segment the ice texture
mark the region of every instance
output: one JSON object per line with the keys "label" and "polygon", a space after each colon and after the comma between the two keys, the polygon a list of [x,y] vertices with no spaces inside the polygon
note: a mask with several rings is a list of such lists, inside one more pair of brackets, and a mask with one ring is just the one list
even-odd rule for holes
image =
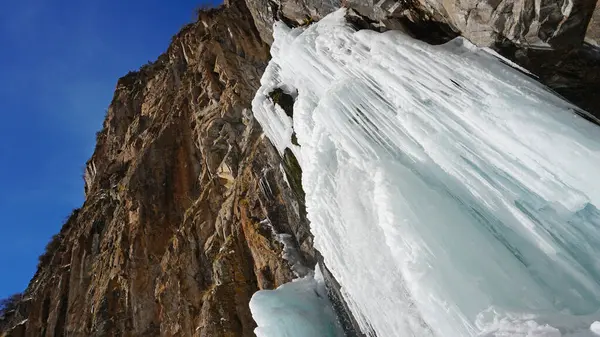
{"label": "ice texture", "polygon": [[[585,114],[497,56],[460,38],[435,47],[398,32],[355,31],[346,21],[343,8],[308,27],[291,29],[279,22],[275,24],[272,57],[251,107],[264,132],[282,154],[287,147],[295,154],[302,168],[307,210],[316,245],[329,269],[342,286],[342,294],[365,332],[372,331],[379,336],[593,336],[592,323],[600,320],[600,210],[600,180],[595,176],[600,167],[600,129],[577,114]],[[292,118],[268,95],[278,88],[295,98]],[[294,132],[299,145],[291,144]]]}
{"label": "ice texture", "polygon": [[250,307],[254,319],[258,326],[254,331],[257,337],[343,337],[344,334],[329,301],[326,288],[322,278],[316,277],[312,273],[304,277],[285,284],[274,290],[261,290],[254,294],[250,303]]}

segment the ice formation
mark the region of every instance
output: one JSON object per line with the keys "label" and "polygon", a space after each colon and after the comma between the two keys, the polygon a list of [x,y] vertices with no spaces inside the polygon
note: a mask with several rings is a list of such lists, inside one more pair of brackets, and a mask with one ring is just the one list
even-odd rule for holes
{"label": "ice formation", "polygon": [[343,337],[344,334],[329,301],[326,288],[323,280],[318,273],[314,277],[312,273],[304,277],[285,284],[274,290],[262,290],[253,295],[249,307],[258,326],[255,330],[256,337]]}
{"label": "ice formation", "polygon": [[[364,331],[374,331],[379,336],[595,336],[600,321],[600,210],[600,180],[595,177],[600,165],[600,129],[576,114],[576,108],[498,58],[460,38],[439,46],[429,45],[398,32],[355,31],[345,20],[343,9],[308,27],[291,29],[276,22],[272,58],[253,103],[253,111],[268,137],[282,154],[289,147],[302,165],[307,210],[316,247],[321,252],[329,269],[342,286],[342,293]],[[277,87],[295,99],[292,118],[269,96]],[[299,146],[291,142],[294,132]]]}

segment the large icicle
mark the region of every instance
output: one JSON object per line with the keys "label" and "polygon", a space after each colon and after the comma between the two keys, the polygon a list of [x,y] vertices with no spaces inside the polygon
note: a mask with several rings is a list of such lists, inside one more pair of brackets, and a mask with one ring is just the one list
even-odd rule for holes
{"label": "large icicle", "polygon": [[[575,108],[523,74],[460,38],[441,46],[432,46],[396,32],[355,31],[345,23],[343,9],[306,28],[290,29],[280,22],[275,25],[272,59],[261,81],[262,85],[253,102],[253,111],[270,139],[281,152],[290,147],[302,166],[307,208],[316,247],[343,288],[344,295],[363,328],[369,327],[380,336],[588,336],[600,306],[600,179],[594,177],[600,167],[600,130],[574,113]],[[295,98],[292,120],[269,96],[278,87]],[[291,143],[293,131],[300,146]]]}
{"label": "large icicle", "polygon": [[343,337],[344,333],[336,317],[328,298],[327,291],[324,281],[317,267],[316,276],[312,273],[304,277],[285,284],[274,290],[261,290],[254,294],[250,303],[250,307],[254,319],[258,326],[254,331],[257,337]]}

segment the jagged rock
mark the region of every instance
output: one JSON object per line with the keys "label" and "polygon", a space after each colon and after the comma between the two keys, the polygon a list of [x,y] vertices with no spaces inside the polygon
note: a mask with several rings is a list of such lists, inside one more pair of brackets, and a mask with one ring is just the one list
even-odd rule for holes
{"label": "jagged rock", "polygon": [[584,36],[585,30],[596,1],[592,0],[548,0],[544,1],[524,0],[488,0],[482,1],[466,0],[455,1],[417,0],[425,13],[443,18],[443,21],[455,27],[465,36],[479,45],[490,45],[494,43],[497,36],[507,38],[515,43],[527,46],[545,47],[550,46],[563,48],[581,44]]}

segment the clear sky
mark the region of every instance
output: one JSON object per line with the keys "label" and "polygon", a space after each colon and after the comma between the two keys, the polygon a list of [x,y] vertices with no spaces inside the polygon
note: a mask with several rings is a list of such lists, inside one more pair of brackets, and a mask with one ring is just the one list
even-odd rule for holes
{"label": "clear sky", "polygon": [[82,169],[94,150],[95,132],[99,130],[118,78],[146,63],[165,51],[172,36],[185,24],[193,20],[195,7],[212,0],[5,0],[0,13],[0,298],[24,290],[35,271],[38,259],[50,237],[57,232],[72,209],[80,206],[83,201]]}

